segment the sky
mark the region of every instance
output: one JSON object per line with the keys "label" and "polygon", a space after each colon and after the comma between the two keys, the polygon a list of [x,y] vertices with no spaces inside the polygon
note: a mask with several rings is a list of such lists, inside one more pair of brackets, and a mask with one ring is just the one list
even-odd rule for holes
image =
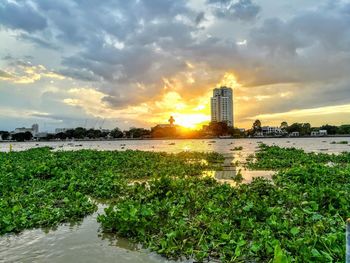
{"label": "sky", "polygon": [[158,123],[166,123],[170,115],[174,116],[177,124],[194,127],[210,120],[210,98],[212,89],[221,85],[227,85],[234,89],[235,126],[248,129],[256,118],[260,119],[263,125],[278,125],[283,121],[292,122],[309,122],[314,126],[328,123],[336,125],[350,123],[350,1],[332,0],[328,1],[312,0],[141,0],[1,0],[0,5],[0,130],[7,130],[38,123],[41,131],[51,131],[57,128],[70,128],[80,126],[88,128],[141,127],[149,128]]}

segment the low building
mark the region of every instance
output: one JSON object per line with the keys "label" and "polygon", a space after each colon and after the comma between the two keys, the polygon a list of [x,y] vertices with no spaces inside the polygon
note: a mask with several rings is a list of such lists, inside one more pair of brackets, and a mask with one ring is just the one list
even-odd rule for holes
{"label": "low building", "polygon": [[328,135],[327,130],[320,130],[318,131],[313,131],[311,132],[311,136],[315,137],[322,136],[326,136]]}
{"label": "low building", "polygon": [[265,135],[281,135],[283,133],[281,129],[278,127],[268,126],[264,126],[260,129],[262,130],[262,134]]}
{"label": "low building", "polygon": [[263,132],[255,132],[254,137],[264,137],[264,136]]}
{"label": "low building", "polygon": [[289,134],[291,138],[292,137],[299,137],[300,135],[300,133],[296,131],[294,132],[293,132]]}
{"label": "low building", "polygon": [[319,130],[320,136],[327,136],[328,135],[327,130]]}
{"label": "low building", "polygon": [[311,137],[312,136],[314,137],[319,136],[319,131],[312,131],[311,133]]}

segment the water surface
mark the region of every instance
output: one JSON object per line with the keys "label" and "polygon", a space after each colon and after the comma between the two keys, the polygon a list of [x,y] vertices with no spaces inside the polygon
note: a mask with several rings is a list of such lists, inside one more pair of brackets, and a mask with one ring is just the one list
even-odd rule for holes
{"label": "water surface", "polygon": [[[113,236],[102,234],[96,219],[97,213],[104,213],[101,205],[99,211],[91,216],[87,216],[81,223],[73,225],[65,224],[60,225],[56,230],[47,231],[40,229],[26,230],[17,235],[11,234],[0,237],[0,262],[104,262],[128,262],[132,263],[143,262],[170,262],[160,256],[143,249],[123,239],[118,239]],[[271,178],[273,171],[249,171],[235,165],[236,161],[243,162],[248,155],[256,151],[260,142],[270,145],[277,145],[283,147],[294,147],[303,149],[308,152],[315,152],[338,153],[350,150],[350,145],[344,144],[330,144],[334,141],[350,141],[350,137],[344,138],[292,138],[270,139],[253,139],[179,140],[147,140],[103,141],[73,141],[0,143],[0,151],[5,152],[9,151],[11,143],[13,151],[19,151],[37,147],[49,146],[56,150],[74,150],[85,149],[108,150],[118,150],[123,151],[129,149],[134,150],[171,152],[192,151],[215,151],[224,154],[225,160],[222,171],[208,171],[207,175],[215,178],[220,182],[235,185],[234,177],[240,172],[243,177],[242,183],[248,183],[255,177],[261,177]],[[242,151],[233,151],[234,147],[243,146]]]}

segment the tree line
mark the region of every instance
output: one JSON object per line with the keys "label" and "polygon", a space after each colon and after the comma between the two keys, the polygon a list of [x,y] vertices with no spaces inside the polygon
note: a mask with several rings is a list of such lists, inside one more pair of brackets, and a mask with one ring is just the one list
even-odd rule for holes
{"label": "tree line", "polygon": [[[190,130],[177,126],[164,126],[166,127],[156,126],[151,129],[137,128],[132,128],[123,131],[117,127],[110,131],[106,131],[97,129],[88,129],[81,127],[79,127],[54,134],[47,134],[46,138],[41,137],[42,140],[56,140],[79,139],[99,139],[122,138],[202,138],[211,137],[228,136],[236,138],[240,138],[250,136],[254,136],[262,132],[262,122],[259,120],[255,120],[252,125],[252,128],[245,131],[229,126],[224,122],[212,122],[198,130]],[[310,135],[312,131],[326,130],[328,135],[341,135],[350,134],[350,124],[347,124],[338,126],[326,124],[319,127],[312,127],[310,123],[294,123],[290,125],[284,121],[279,126],[282,132],[282,136],[290,134],[294,132],[298,132],[300,136],[306,136]],[[33,139],[33,134],[29,131],[20,133],[12,134],[7,131],[0,131],[0,138],[3,140],[27,141]]]}
{"label": "tree line", "polygon": [[[312,127],[310,123],[294,123],[290,125],[285,121],[282,121],[279,127],[284,134],[289,134],[294,132],[298,132],[300,136],[305,136],[310,135],[312,131],[326,130],[328,135],[343,135],[350,134],[350,124],[346,124],[338,126],[326,124],[319,127]],[[247,135],[254,135],[258,133],[262,132],[262,124],[260,120],[255,120],[252,126],[252,128],[247,131]]]}

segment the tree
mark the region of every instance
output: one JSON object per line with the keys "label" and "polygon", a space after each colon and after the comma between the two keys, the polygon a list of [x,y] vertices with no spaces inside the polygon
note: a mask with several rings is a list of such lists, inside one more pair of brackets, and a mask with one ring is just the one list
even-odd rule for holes
{"label": "tree", "polygon": [[86,137],[87,135],[87,130],[85,128],[81,127],[77,127],[77,129],[76,127],[73,133],[73,137],[75,138],[82,139]]}
{"label": "tree", "polygon": [[31,132],[27,131],[28,132],[24,132],[13,134],[13,136],[12,136],[14,140],[19,141],[31,140],[33,136]]}
{"label": "tree", "polygon": [[86,136],[91,139],[94,138],[99,138],[103,137],[102,135],[102,131],[100,130],[91,129],[87,130]]}
{"label": "tree", "polygon": [[285,121],[283,121],[280,126],[280,129],[284,131],[286,131],[288,127],[288,123]]}
{"label": "tree", "polygon": [[211,122],[209,125],[209,129],[214,136],[221,136],[229,134],[229,128],[226,122]]}
{"label": "tree", "polygon": [[72,139],[73,137],[74,139],[74,134],[75,130],[74,129],[70,129],[65,132],[66,138]]}
{"label": "tree", "polygon": [[179,135],[176,127],[175,126],[163,127],[162,127],[158,125],[151,129],[151,136],[154,138],[164,138],[168,137],[169,138],[174,138],[179,136],[177,135]]}
{"label": "tree", "polygon": [[301,133],[302,129],[302,124],[298,123],[293,123],[293,124],[287,127],[288,134],[289,133],[297,132]]}
{"label": "tree", "polygon": [[67,135],[67,133],[63,132],[62,132],[58,133],[55,135],[56,140],[57,139],[65,140],[68,136]]}
{"label": "tree", "polygon": [[338,133],[339,128],[336,126],[334,126],[326,124],[326,125],[321,126],[320,129],[321,130],[327,130],[327,134],[334,135]]}
{"label": "tree", "polygon": [[127,131],[125,131],[126,136],[129,138],[141,138],[145,136],[149,136],[151,132],[152,131],[142,128],[131,128]]}
{"label": "tree", "polygon": [[290,133],[295,132],[299,132],[300,135],[310,135],[311,131],[311,127],[310,123],[293,123],[292,125],[288,126],[287,131]]}
{"label": "tree", "polygon": [[110,132],[110,136],[114,138],[121,138],[123,137],[123,133],[120,129],[116,127],[115,129],[114,129]]}
{"label": "tree", "polygon": [[4,140],[8,140],[10,136],[10,133],[6,131],[0,131],[0,135],[3,141]]}
{"label": "tree", "polygon": [[311,127],[310,123],[303,123],[302,126],[301,135],[310,135],[311,131]]}
{"label": "tree", "polygon": [[350,125],[342,125],[338,127],[338,132],[336,133],[341,134],[350,134]]}
{"label": "tree", "polygon": [[252,128],[254,134],[258,132],[261,132],[262,131],[261,124],[262,126],[260,119],[259,121],[258,119],[254,121]]}
{"label": "tree", "polygon": [[243,133],[240,129],[232,127],[229,127],[228,129],[228,133],[232,136],[236,138],[240,138],[245,136],[244,131]]}

